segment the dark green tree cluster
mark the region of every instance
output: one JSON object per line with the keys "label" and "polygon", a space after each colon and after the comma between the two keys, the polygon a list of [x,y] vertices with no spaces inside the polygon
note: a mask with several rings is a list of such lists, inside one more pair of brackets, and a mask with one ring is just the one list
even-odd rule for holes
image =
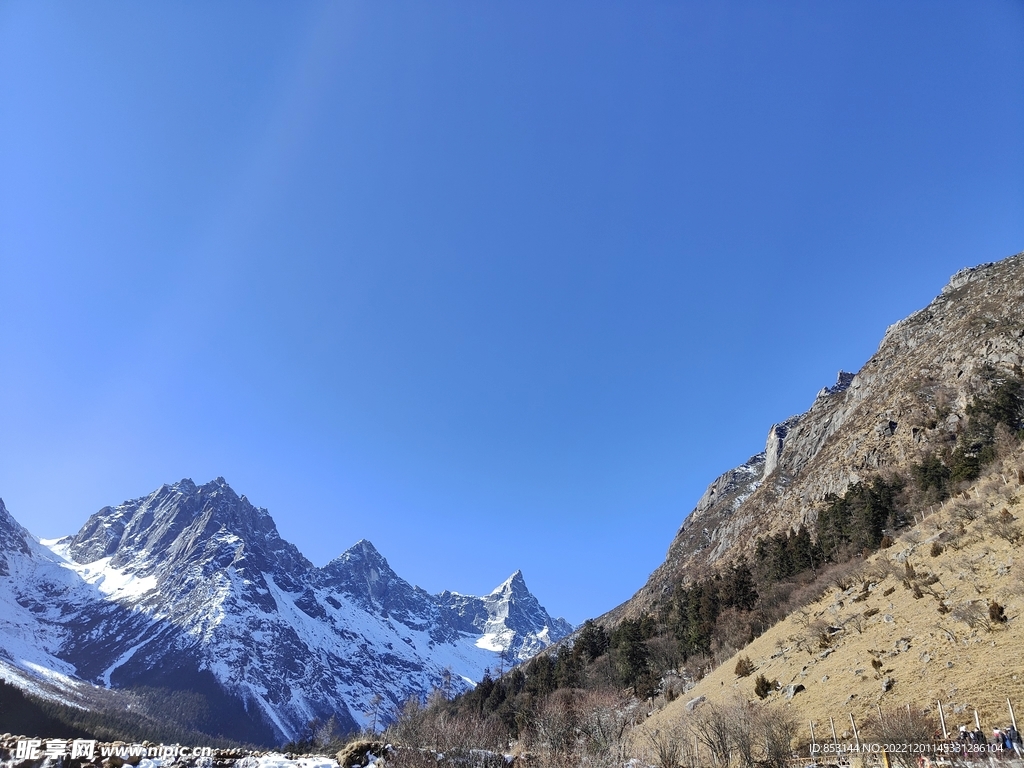
{"label": "dark green tree cluster", "polygon": [[[240,742],[179,726],[177,720],[169,720],[181,714],[185,705],[177,704],[178,712],[168,708],[169,718],[164,720],[130,707],[106,708],[86,710],[34,696],[0,680],[0,733],[5,732],[43,737],[91,738],[110,741],[121,740],[133,742],[145,739],[169,743],[175,742],[230,747],[246,746]],[[154,689],[133,689],[131,693],[136,702],[142,702],[144,708],[169,701],[170,697],[157,699]],[[189,698],[188,692],[178,692],[184,700]]]}
{"label": "dark green tree cluster", "polygon": [[819,512],[817,523],[817,543],[822,553],[829,561],[840,562],[860,553],[872,552],[878,549],[887,530],[892,531],[906,524],[898,497],[903,488],[903,481],[898,478],[888,481],[880,477],[875,477],[869,482],[861,482],[850,486],[842,497],[833,496],[827,499],[827,506]]}
{"label": "dark green tree cluster", "polygon": [[621,683],[625,686],[633,688],[638,697],[645,698],[652,695],[657,685],[657,675],[650,662],[650,652],[647,641],[657,634],[657,625],[651,616],[646,613],[636,619],[625,619],[611,633],[610,644]]}
{"label": "dark green tree cluster", "polygon": [[709,655],[721,613],[728,608],[749,612],[757,605],[758,593],[752,573],[743,559],[724,571],[716,574],[711,578],[697,581],[685,587],[677,588],[673,595],[668,624],[677,642],[683,661],[693,655]]}
{"label": "dark green tree cluster", "polygon": [[488,672],[475,688],[452,701],[441,704],[456,713],[470,712],[483,720],[493,718],[510,737],[515,738],[524,724],[529,722],[539,704],[557,690],[588,687],[588,667],[607,655],[611,649],[612,641],[605,629],[589,619],[580,630],[571,648],[563,648],[557,653],[545,653],[535,657],[527,663],[498,678],[493,678]]}
{"label": "dark green tree cluster", "polygon": [[755,557],[759,578],[765,583],[775,583],[795,575],[818,568],[825,560],[824,554],[805,526],[801,525],[796,532],[789,530],[767,537],[757,539],[755,547]]}
{"label": "dark green tree cluster", "polygon": [[936,500],[942,501],[953,492],[958,484],[973,481],[979,477],[984,467],[996,458],[996,439],[1000,426],[1017,441],[1024,437],[1024,378],[1018,370],[1011,376],[999,376],[990,368],[985,374],[992,383],[988,394],[977,396],[966,408],[967,420],[952,450],[947,449],[944,454],[929,454],[911,468],[911,474],[918,488]]}

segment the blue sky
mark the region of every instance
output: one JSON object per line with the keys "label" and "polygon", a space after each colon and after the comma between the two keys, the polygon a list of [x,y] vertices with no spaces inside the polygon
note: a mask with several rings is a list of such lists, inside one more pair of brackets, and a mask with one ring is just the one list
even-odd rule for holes
{"label": "blue sky", "polygon": [[841,368],[855,371],[874,352],[886,326],[929,302],[955,270],[1024,250],[1024,5],[1018,2],[832,3],[21,3],[0,3],[0,494],[15,517],[40,537],[72,533],[96,510],[188,476],[201,483],[220,475],[274,516],[283,535],[321,565],[361,538],[370,538],[403,577],[432,591],[488,592],[518,567],[548,609],[578,623],[627,599],[661,561],[675,531],[710,480],[761,450],[770,425],[804,409]]}

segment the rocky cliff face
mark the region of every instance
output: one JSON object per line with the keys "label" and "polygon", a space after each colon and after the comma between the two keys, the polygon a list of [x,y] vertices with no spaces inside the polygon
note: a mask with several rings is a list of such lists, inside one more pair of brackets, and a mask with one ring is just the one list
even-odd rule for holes
{"label": "rocky cliff face", "polygon": [[905,468],[929,451],[948,445],[966,417],[966,407],[973,397],[988,390],[992,377],[1019,371],[1024,359],[1024,253],[1004,260],[960,271],[929,305],[888,328],[877,351],[856,375],[841,371],[835,385],[821,389],[808,411],[770,428],[765,450],[714,481],[681,526],[663,563],[636,596],[610,614],[611,619],[643,611],[677,583],[699,577],[713,567],[750,552],[756,538],[813,521],[827,494],[841,495],[849,486],[874,474]]}
{"label": "rocky cliff face", "polygon": [[316,568],[280,536],[268,511],[255,507],[220,478],[201,487],[188,480],[162,487],[149,496],[102,509],[73,537],[39,544],[0,506],[0,638],[0,676],[31,690],[90,706],[98,690],[156,688],[187,691],[211,713],[201,727],[245,741],[271,743],[299,737],[309,720],[334,717],[342,729],[354,729],[371,719],[386,720],[409,697],[424,697],[434,688],[465,691],[489,668],[509,667],[571,632],[569,624],[549,617],[517,573],[488,596],[431,595],[401,579],[368,540],[359,542],[323,568]]}

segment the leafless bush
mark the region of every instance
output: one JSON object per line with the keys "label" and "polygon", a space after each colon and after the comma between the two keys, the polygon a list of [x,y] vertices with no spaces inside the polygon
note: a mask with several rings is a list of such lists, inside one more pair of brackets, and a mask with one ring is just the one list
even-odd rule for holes
{"label": "leafless bush", "polygon": [[905,532],[901,538],[912,546],[916,546],[922,540],[922,532],[915,528]]}
{"label": "leafless bush", "polygon": [[944,537],[953,548],[957,552],[969,543],[967,535],[966,529],[962,522],[955,522],[953,527]]}
{"label": "leafless bush", "polygon": [[396,721],[390,728],[388,734],[389,739],[403,747],[399,764],[413,766],[418,765],[418,758],[414,756],[422,749],[431,753],[458,754],[468,754],[471,749],[498,749],[504,745],[504,735],[494,720],[456,714],[437,707],[424,707],[411,698],[403,707]]}
{"label": "leafless bush", "polygon": [[829,581],[824,578],[817,578],[806,582],[794,585],[785,601],[781,606],[785,615],[793,611],[807,606],[823,597],[830,589]]}
{"label": "leafless bush", "polygon": [[[691,738],[695,737],[701,748],[701,765],[707,765],[709,756],[713,765],[722,767],[733,764],[746,768],[765,764],[770,768],[783,768],[791,757],[791,744],[798,731],[796,722],[791,714],[780,706],[756,706],[743,699],[738,699],[726,705],[704,703],[692,716],[689,723]],[[682,747],[684,752],[689,745],[684,740]]]}
{"label": "leafless bush", "polygon": [[769,706],[760,711],[758,721],[763,750],[762,761],[769,768],[784,768],[789,764],[793,739],[797,736],[798,730],[797,722],[791,712],[779,707]]}
{"label": "leafless bush", "polygon": [[952,614],[953,618],[966,624],[972,628],[977,628],[988,627],[988,621],[987,610],[980,601],[971,601],[962,604],[953,609]]}
{"label": "leafless bush", "polygon": [[536,743],[556,758],[564,758],[576,752],[576,738],[582,717],[581,706],[581,692],[574,689],[558,689],[546,699],[533,719],[531,727]]}
{"label": "leafless bush", "polygon": [[825,621],[821,619],[817,619],[810,624],[808,628],[811,634],[812,634],[819,649],[823,649],[830,646],[833,638],[830,629],[830,625]]}
{"label": "leafless bush", "polygon": [[992,533],[1011,544],[1016,545],[1022,540],[1022,530],[1016,523],[998,520],[989,527]]}
{"label": "leafless bush", "polygon": [[713,661],[709,657],[702,655],[690,655],[682,667],[690,680],[698,681],[702,679],[713,669]]}
{"label": "leafless bush", "polygon": [[865,619],[863,615],[859,613],[855,613],[845,620],[844,625],[852,626],[857,632],[859,634],[863,633],[865,623]]}
{"label": "leafless bush", "polygon": [[732,749],[731,736],[731,729],[729,725],[729,715],[723,707],[709,703],[705,703],[697,709],[691,721],[691,727],[697,739],[707,752],[714,766],[722,768],[728,766]]}
{"label": "leafless bush", "polygon": [[642,731],[655,763],[658,768],[682,768],[686,738],[685,731],[677,724],[671,724],[661,728],[651,729],[643,728]]}
{"label": "leafless bush", "polygon": [[[871,721],[865,731],[869,739],[882,744],[929,744],[933,742],[936,724],[930,716],[915,709],[897,708],[883,713],[881,720]],[[911,751],[901,752],[897,751],[889,756],[904,768],[914,768],[919,755]]]}
{"label": "leafless bush", "polygon": [[625,759],[624,752],[627,734],[643,715],[635,700],[616,690],[592,690],[583,694],[583,699],[580,705],[581,711],[580,725],[581,751],[593,761],[603,756],[613,760],[620,765]]}
{"label": "leafless bush", "polygon": [[838,588],[843,591],[858,583],[861,580],[865,570],[863,562],[856,560],[851,560],[834,567],[829,575],[831,582]]}
{"label": "leafless bush", "polygon": [[899,572],[895,563],[884,556],[878,558],[867,571],[875,581],[879,583],[891,576],[897,576]]}
{"label": "leafless bush", "polygon": [[979,504],[975,501],[965,501],[957,501],[953,506],[953,514],[954,520],[965,526],[979,517],[981,512]]}
{"label": "leafless bush", "polygon": [[753,768],[756,762],[755,757],[760,757],[755,753],[759,750],[758,737],[758,713],[752,704],[745,700],[739,699],[728,707],[729,721],[729,737],[732,744],[733,755],[737,758],[742,768]]}
{"label": "leafless bush", "polygon": [[[723,663],[753,640],[754,636],[751,625],[751,617],[748,612],[729,607],[721,611],[717,619],[712,639],[712,650],[718,664]],[[677,644],[673,643],[673,648],[677,648]]]}

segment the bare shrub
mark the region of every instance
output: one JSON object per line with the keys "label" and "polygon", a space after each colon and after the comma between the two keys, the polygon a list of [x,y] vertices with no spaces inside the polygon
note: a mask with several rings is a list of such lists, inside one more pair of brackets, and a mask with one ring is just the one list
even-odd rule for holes
{"label": "bare shrub", "polygon": [[[913,709],[897,708],[883,713],[881,720],[871,721],[866,729],[866,734],[872,741],[882,744],[911,745],[932,743],[937,725],[929,715]],[[908,750],[903,752],[897,751],[889,756],[904,768],[912,768],[916,765],[919,754]]]}
{"label": "bare shrub", "polygon": [[968,541],[966,533],[966,529],[962,522],[957,522],[954,526],[952,530],[948,531],[945,537],[950,545],[956,551],[960,551],[961,548],[967,545]]}
{"label": "bare shrub", "polygon": [[556,758],[568,757],[576,751],[576,738],[582,715],[580,707],[581,701],[580,691],[573,689],[558,689],[545,700],[534,717],[531,726],[536,742]]}
{"label": "bare shrub", "polygon": [[937,541],[936,541],[931,544],[930,553],[931,557],[938,557],[943,553],[944,549],[942,545]]}
{"label": "bare shrub", "polygon": [[952,610],[952,616],[953,618],[966,624],[972,628],[977,628],[988,627],[988,620],[987,611],[980,601],[971,601],[961,604]]}
{"label": "bare shrub", "polygon": [[845,620],[844,626],[848,624],[856,630],[858,634],[862,634],[864,629],[865,619],[863,615],[859,613],[855,613]]}
{"label": "bare shrub", "polygon": [[667,670],[677,668],[681,660],[678,643],[674,638],[666,635],[649,638],[646,642],[651,666],[657,670]]}
{"label": "bare shrub", "polygon": [[739,759],[740,765],[744,768],[752,768],[755,764],[755,753],[759,747],[757,738],[758,734],[758,713],[752,704],[746,700],[738,699],[726,708],[728,720],[729,737],[732,747],[732,754]]}
{"label": "bare shrub", "polygon": [[694,681],[698,681],[704,678],[713,668],[712,659],[706,656],[697,654],[689,656],[683,666],[684,671],[689,678]]}
{"label": "bare shrub", "polygon": [[710,703],[706,703],[697,709],[691,721],[691,727],[695,736],[710,756],[713,765],[723,768],[729,765],[732,748],[729,715],[723,707]]}
{"label": "bare shrub", "polygon": [[992,533],[1011,544],[1015,545],[1022,540],[1022,531],[1019,525],[1012,522],[1007,522],[1000,519],[989,526]]}
{"label": "bare shrub", "polygon": [[980,507],[976,501],[958,501],[953,506],[953,512],[954,520],[958,521],[963,527],[979,518],[980,512]]}
{"label": "bare shrub", "polygon": [[594,690],[584,693],[580,704],[581,714],[579,724],[582,753],[594,762],[603,757],[607,758],[620,766],[625,759],[626,737],[630,729],[642,717],[642,713],[635,700],[616,690]]}
{"label": "bare shrub", "polygon": [[707,765],[707,756],[714,766],[738,765],[742,768],[765,765],[769,768],[784,768],[790,758],[792,741],[799,730],[792,715],[780,706],[760,707],[738,697],[734,702],[722,705],[705,703],[694,714],[690,722],[690,730],[702,748],[700,765]]}
{"label": "bare shrub", "polygon": [[[712,638],[712,648],[716,657],[721,664],[752,641],[755,636],[752,626],[752,618],[749,613],[731,606],[719,612]],[[678,647],[674,642],[672,647]]]}
{"label": "bare shrub", "polygon": [[759,730],[762,741],[763,754],[762,761],[769,768],[787,768],[791,757],[792,740],[798,735],[798,724],[792,713],[780,707],[768,706],[760,711],[759,722]]}
{"label": "bare shrub", "polygon": [[872,565],[868,571],[876,582],[881,582],[891,576],[896,576],[899,572],[895,563],[884,556],[878,558]]}
{"label": "bare shrub", "polygon": [[865,570],[863,563],[856,560],[851,560],[835,566],[830,572],[829,577],[832,583],[843,592],[860,581]]}
{"label": "bare shrub", "polygon": [[677,724],[671,724],[661,728],[653,729],[642,728],[642,732],[651,751],[654,764],[660,768],[682,768],[686,738],[685,731]]}

